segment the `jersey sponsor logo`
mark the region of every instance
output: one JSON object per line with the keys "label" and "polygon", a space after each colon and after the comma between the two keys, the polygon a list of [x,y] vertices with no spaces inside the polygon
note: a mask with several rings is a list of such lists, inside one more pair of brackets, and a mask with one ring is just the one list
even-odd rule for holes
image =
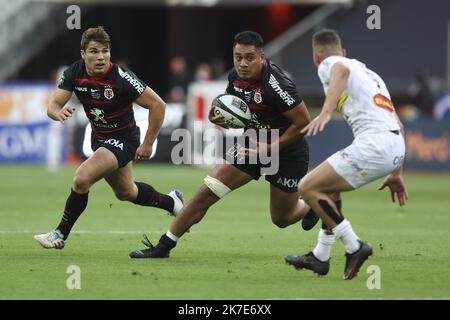
{"label": "jersey sponsor logo", "polygon": [[292,188],[297,188],[298,186],[299,181],[298,179],[294,179],[282,178],[280,177],[277,181],[278,184],[280,184],[285,187]]}
{"label": "jersey sponsor logo", "polygon": [[104,90],[104,95],[106,99],[110,100],[114,97],[114,93],[112,88],[110,87],[106,87]]}
{"label": "jersey sponsor logo", "polygon": [[376,94],[373,98],[375,105],[376,105],[381,108],[390,112],[394,112],[394,109],[392,101],[383,95],[381,94]]}
{"label": "jersey sponsor logo", "polygon": [[258,104],[260,104],[262,101],[262,96],[260,92],[256,91],[254,94],[254,101]]}
{"label": "jersey sponsor logo", "polygon": [[99,123],[92,122],[90,123],[96,127],[106,129],[113,129],[118,127],[118,124],[117,123],[109,125],[105,124],[107,125]]}
{"label": "jersey sponsor logo", "polygon": [[269,79],[269,83],[271,86],[280,97],[288,106],[292,106],[293,105],[295,101],[290,95],[290,94],[281,88],[279,83],[273,75],[274,74],[271,74]]}
{"label": "jersey sponsor logo", "polygon": [[76,85],[75,90],[83,92],[87,92],[88,91],[86,87],[81,87],[77,86]]}
{"label": "jersey sponsor logo", "polygon": [[104,143],[111,145],[120,149],[123,150],[123,143],[116,139],[111,138],[111,139],[106,140]]}
{"label": "jersey sponsor logo", "polygon": [[137,80],[130,75],[129,73],[124,71],[119,67],[118,69],[119,75],[131,84],[136,90],[139,94],[141,94],[143,93],[145,89],[143,85]]}
{"label": "jersey sponsor logo", "polygon": [[93,108],[90,112],[90,114],[91,114],[95,117],[93,121],[95,122],[99,122],[100,121],[105,124],[108,122],[104,119],[104,114],[103,110],[101,110],[97,108]]}

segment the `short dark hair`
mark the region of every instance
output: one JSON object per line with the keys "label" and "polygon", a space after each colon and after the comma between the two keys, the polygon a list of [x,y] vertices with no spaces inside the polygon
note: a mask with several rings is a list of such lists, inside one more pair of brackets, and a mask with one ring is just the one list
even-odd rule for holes
{"label": "short dark hair", "polygon": [[325,53],[323,52],[337,51],[342,49],[341,44],[341,40],[339,35],[336,30],[330,29],[322,29],[314,34],[312,40],[312,44],[314,49],[320,52]]}
{"label": "short dark hair", "polygon": [[99,26],[94,28],[90,28],[84,31],[81,38],[81,49],[85,51],[88,45],[91,41],[93,41],[98,42],[110,48],[111,44],[110,36],[109,35],[105,30],[103,26]]}
{"label": "short dark hair", "polygon": [[259,33],[253,31],[247,30],[248,31],[243,31],[235,35],[234,40],[233,47],[237,46],[235,44],[252,45],[256,47],[254,48],[259,48],[261,49],[263,47],[264,43],[263,39]]}

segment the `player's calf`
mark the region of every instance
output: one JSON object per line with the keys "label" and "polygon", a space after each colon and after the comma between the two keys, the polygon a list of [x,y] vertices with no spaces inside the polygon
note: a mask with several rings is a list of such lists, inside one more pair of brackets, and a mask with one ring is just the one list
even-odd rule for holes
{"label": "player's calf", "polygon": [[[307,231],[312,229],[317,223],[319,221],[319,217],[311,208],[303,218],[302,221],[302,228]],[[340,200],[335,200],[334,202],[342,218],[344,218],[342,212],[342,201]],[[322,229],[328,229],[328,226],[322,222]]]}
{"label": "player's calf", "polygon": [[133,201],[133,203],[143,206],[147,206],[160,208],[165,210],[172,214],[176,208],[178,209],[180,205],[174,201],[180,200],[182,204],[182,193],[178,190],[178,195],[172,196],[170,193],[169,195],[163,194],[154,189],[151,185],[141,182],[135,182],[138,190],[138,193],[136,197]]}

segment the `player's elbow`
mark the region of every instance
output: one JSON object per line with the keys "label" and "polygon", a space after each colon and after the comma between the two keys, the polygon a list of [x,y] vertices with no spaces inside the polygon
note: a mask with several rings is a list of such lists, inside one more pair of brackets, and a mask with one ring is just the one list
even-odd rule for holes
{"label": "player's elbow", "polygon": [[161,101],[159,105],[159,111],[162,117],[166,116],[165,115],[166,107],[166,103],[163,101]]}
{"label": "player's elbow", "polygon": [[304,128],[311,122],[311,118],[308,116],[309,117],[305,117],[301,119],[297,125],[299,132]]}
{"label": "player's elbow", "polygon": [[157,109],[157,113],[158,112],[164,115],[165,113],[166,107],[166,103],[162,100],[161,100],[155,105],[155,109]]}
{"label": "player's elbow", "polygon": [[307,108],[303,101],[300,105],[301,111],[296,118],[295,123],[297,127],[297,129],[301,130],[305,127],[311,122],[311,118]]}
{"label": "player's elbow", "polygon": [[160,117],[164,117],[166,108],[166,103],[163,101],[161,100],[151,105],[147,105],[146,109],[147,108],[150,111],[152,115],[159,115]]}
{"label": "player's elbow", "polygon": [[303,128],[308,125],[311,121],[311,119],[308,115],[308,117],[306,117],[303,119],[302,120],[301,125],[300,123],[301,128]]}

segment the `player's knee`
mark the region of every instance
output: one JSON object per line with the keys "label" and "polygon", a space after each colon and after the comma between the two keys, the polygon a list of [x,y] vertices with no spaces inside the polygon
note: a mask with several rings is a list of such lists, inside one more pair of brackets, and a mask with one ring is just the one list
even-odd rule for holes
{"label": "player's knee", "polygon": [[280,228],[285,228],[290,225],[289,220],[283,217],[277,216],[272,215],[272,220],[273,224]]}
{"label": "player's knee", "polygon": [[73,180],[73,190],[77,192],[81,192],[83,193],[88,191],[91,185],[91,181],[89,177],[85,175],[77,173],[74,177]]}
{"label": "player's knee", "polygon": [[135,197],[135,195],[133,198],[133,194],[131,190],[114,190],[115,195],[118,200],[123,201],[133,201]]}
{"label": "player's knee", "polygon": [[312,197],[317,194],[320,190],[317,189],[317,187],[311,179],[302,179],[300,183],[298,189],[300,196],[307,201],[308,198]]}
{"label": "player's knee", "polygon": [[193,202],[199,206],[201,206],[201,209],[207,209],[213,204],[218,201],[218,199],[214,193],[207,187],[203,186],[194,197]]}
{"label": "player's knee", "polygon": [[339,192],[332,192],[334,193],[329,193],[328,196],[329,196],[331,200],[335,202],[340,200],[341,199],[340,194]]}
{"label": "player's knee", "polygon": [[300,194],[300,196],[304,198],[308,196],[311,190],[311,189],[308,188],[308,183],[303,181],[301,181],[299,185],[298,190]]}

